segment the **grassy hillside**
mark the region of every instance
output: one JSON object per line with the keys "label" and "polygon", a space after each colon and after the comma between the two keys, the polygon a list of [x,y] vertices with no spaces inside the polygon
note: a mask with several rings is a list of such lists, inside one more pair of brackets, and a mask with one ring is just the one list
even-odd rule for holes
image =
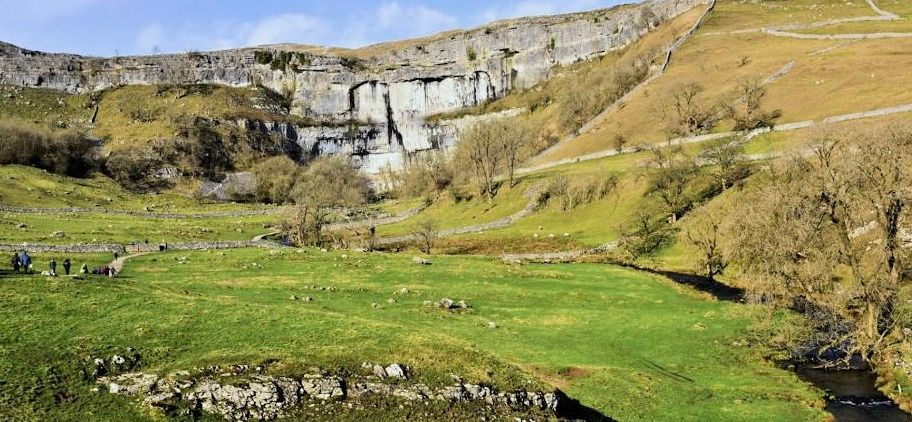
{"label": "grassy hillside", "polygon": [[[90,412],[98,419],[149,419],[118,397],[90,392],[91,384],[77,379],[74,370],[87,356],[114,353],[132,346],[142,355],[143,370],[161,373],[212,364],[279,362],[288,368],[356,368],[364,361],[401,361],[412,365],[419,380],[436,385],[450,383],[450,373],[503,388],[529,387],[525,381],[558,387],[582,402],[620,420],[812,420],[821,418],[814,392],[790,374],[761,359],[757,348],[748,347],[747,329],[761,309],[705,300],[663,279],[613,267],[594,265],[511,267],[480,258],[436,257],[432,266],[413,266],[408,256],[246,250],[223,253],[161,254],[132,260],[120,278],[89,283],[6,276],[0,278],[0,340],[8,346],[0,350],[0,414],[15,418],[67,419]],[[423,301],[444,298],[469,301],[471,312],[451,313],[422,306]],[[290,295],[313,296],[314,302],[290,301]],[[334,286],[335,291],[314,290],[311,286]],[[54,404],[54,397],[63,395],[72,399]],[[394,293],[408,287],[407,295]]]}
{"label": "grassy hillside", "polygon": [[62,176],[25,166],[0,166],[0,204],[22,207],[55,208],[73,207],[90,209],[95,208],[173,213],[196,213],[258,209],[264,207],[238,204],[227,204],[198,200],[187,196],[174,193],[148,194],[139,194],[128,191],[109,178],[98,174],[85,179]]}
{"label": "grassy hillside", "polygon": [[[908,54],[912,39],[870,39],[847,42],[842,40],[802,40],[772,36],[759,32],[760,28],[808,24],[834,19],[877,15],[863,2],[822,1],[758,2],[723,1],[719,2],[701,29],[679,49],[663,76],[637,93],[588,133],[567,142],[535,160],[540,163],[611,149],[614,137],[620,133],[632,144],[646,144],[660,142],[668,137],[662,112],[668,101],[670,92],[682,84],[696,83],[705,88],[698,99],[707,103],[730,98],[740,80],[777,78],[767,84],[766,108],[782,110],[781,122],[796,122],[911,103],[912,97],[903,87],[910,83],[908,72],[898,71],[911,65],[912,55]],[[841,33],[853,26],[864,27],[866,31],[912,31],[908,18],[894,21],[871,21],[813,28],[812,33]],[[714,130],[729,130],[731,123],[723,120]],[[895,12],[902,14],[905,6],[899,6]],[[888,1],[883,8],[890,10]]]}

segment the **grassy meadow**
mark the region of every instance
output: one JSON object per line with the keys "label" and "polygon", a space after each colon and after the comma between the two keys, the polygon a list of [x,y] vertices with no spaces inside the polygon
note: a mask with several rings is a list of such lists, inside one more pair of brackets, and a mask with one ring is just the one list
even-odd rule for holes
{"label": "grassy meadow", "polygon": [[[91,391],[92,385],[76,376],[78,366],[90,356],[109,355],[133,347],[141,356],[144,371],[163,373],[213,364],[280,362],[284,372],[315,366],[327,369],[356,368],[362,361],[403,362],[413,366],[417,378],[432,385],[448,384],[450,373],[503,388],[556,387],[609,416],[623,420],[812,420],[822,418],[816,391],[762,358],[761,349],[750,347],[749,327],[763,309],[711,300],[661,278],[611,266],[593,264],[508,266],[487,258],[434,256],[432,266],[417,266],[405,255],[324,253],[314,250],[240,250],[227,252],[166,253],[134,258],[118,279],[85,281],[4,275],[0,281],[0,409],[6,419],[74,420],[89,414],[96,420],[151,419],[121,398]],[[470,302],[471,311],[455,313],[424,306],[423,301],[446,298]],[[313,297],[313,302],[291,301],[290,296]]]}

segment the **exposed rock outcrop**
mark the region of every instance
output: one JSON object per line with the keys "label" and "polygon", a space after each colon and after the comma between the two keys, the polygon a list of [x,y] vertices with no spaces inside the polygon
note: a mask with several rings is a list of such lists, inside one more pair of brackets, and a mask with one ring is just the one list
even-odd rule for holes
{"label": "exposed rock outcrop", "polygon": [[[70,92],[85,92],[132,84],[220,84],[239,87],[261,85],[292,96],[292,114],[337,123],[341,125],[292,130],[279,124],[268,124],[266,130],[280,131],[296,138],[305,150],[320,153],[348,153],[360,157],[365,168],[373,172],[388,165],[397,168],[417,152],[443,148],[452,143],[449,130],[425,123],[427,116],[475,106],[504,95],[512,89],[529,87],[548,78],[554,68],[597,57],[627,46],[652,29],[706,0],[656,0],[591,12],[503,21],[468,31],[454,31],[427,38],[347,51],[337,56],[320,54],[300,46],[270,46],[211,52],[135,57],[98,58],[38,52],[0,43],[0,84],[48,88]],[[350,121],[362,122],[351,128],[341,124]]]}
{"label": "exposed rock outcrop", "polygon": [[[453,403],[476,402],[489,406],[502,406],[511,410],[545,412],[556,416],[571,402],[561,391],[545,392],[531,392],[527,391],[499,392],[491,387],[460,382],[453,385],[435,389],[421,383],[405,383],[405,365],[391,364],[385,368],[377,364],[384,376],[345,378],[332,375],[306,375],[300,378],[267,376],[261,374],[247,375],[242,371],[194,379],[187,372],[162,378],[152,374],[135,372],[99,378],[97,382],[106,386],[109,393],[136,397],[145,405],[168,412],[179,409],[192,414],[203,412],[219,415],[231,421],[272,420],[283,416],[305,404],[316,404],[323,402],[355,400],[370,395],[411,402],[435,400]],[[397,383],[382,382],[383,377],[401,380]]]}

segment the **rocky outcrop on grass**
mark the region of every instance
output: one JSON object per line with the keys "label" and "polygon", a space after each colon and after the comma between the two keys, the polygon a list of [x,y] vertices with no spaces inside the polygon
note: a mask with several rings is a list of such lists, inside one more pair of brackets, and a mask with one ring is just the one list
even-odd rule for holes
{"label": "rocky outcrop on grass", "polygon": [[425,402],[460,403],[475,402],[481,406],[501,408],[514,412],[537,412],[558,416],[563,408],[571,402],[560,390],[549,392],[518,391],[502,392],[488,386],[458,381],[451,385],[437,388],[421,383],[409,382],[408,366],[401,364],[381,365],[365,363],[375,375],[347,377],[324,373],[309,374],[295,377],[265,375],[261,370],[251,374],[246,367],[214,374],[209,370],[199,370],[196,378],[185,371],[162,377],[150,373],[134,372],[97,378],[97,382],[105,386],[109,393],[134,397],[144,405],[171,415],[198,415],[202,413],[216,414],[230,421],[273,420],[305,408],[312,408],[332,402],[346,402],[357,403],[360,399],[370,397],[415,403]]}

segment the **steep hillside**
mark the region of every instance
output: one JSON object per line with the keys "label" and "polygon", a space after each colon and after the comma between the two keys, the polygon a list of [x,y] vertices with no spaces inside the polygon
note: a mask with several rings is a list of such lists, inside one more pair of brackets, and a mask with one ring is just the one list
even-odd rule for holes
{"label": "steep hillside", "polygon": [[[747,2],[719,1],[703,25],[675,54],[665,73],[624,100],[623,104],[591,124],[585,133],[561,143],[534,160],[540,164],[611,150],[616,136],[621,135],[632,145],[654,144],[675,136],[667,131],[666,111],[671,101],[671,93],[684,84],[698,84],[702,89],[696,101],[706,104],[734,101],[739,83],[746,80],[757,80],[765,87],[764,108],[782,111],[779,124],[794,123],[838,121],[856,113],[875,111],[888,112],[906,112],[912,96],[905,87],[911,82],[909,73],[901,70],[912,64],[912,24],[909,20],[908,7],[888,1],[877,7],[873,2],[803,1],[784,2]],[[731,121],[723,119],[708,132],[723,132],[731,128]],[[854,34],[851,38],[825,36],[804,38],[802,34]],[[796,126],[782,126],[783,131]]]}

